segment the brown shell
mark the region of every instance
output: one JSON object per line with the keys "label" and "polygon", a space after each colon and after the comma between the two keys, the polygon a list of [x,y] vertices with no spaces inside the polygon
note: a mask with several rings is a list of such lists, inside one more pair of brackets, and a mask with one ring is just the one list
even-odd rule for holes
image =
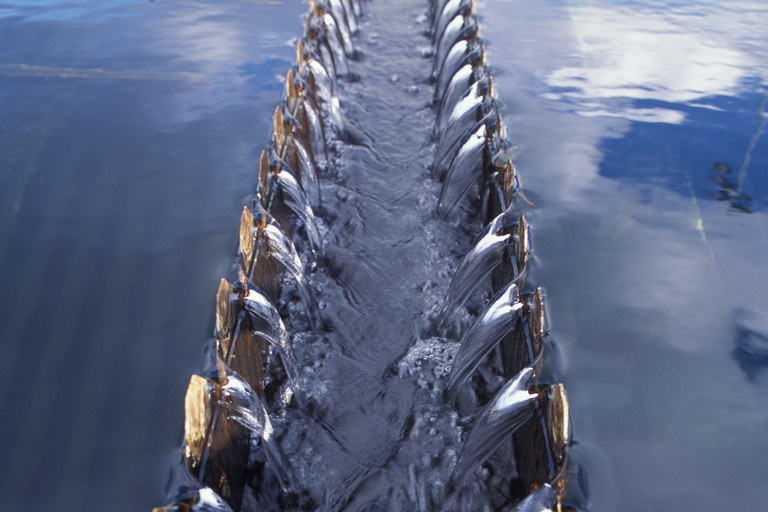
{"label": "brown shell", "polygon": [[216,312],[215,317],[216,321],[215,330],[221,356],[224,356],[228,352],[231,341],[231,337],[235,315],[233,304],[233,297],[234,293],[231,285],[226,279],[221,279],[219,287],[216,294]]}
{"label": "brown shell", "polygon": [[262,199],[262,200],[266,200],[269,189],[269,177],[271,173],[271,169],[268,156],[266,150],[262,150],[259,161],[258,178],[258,185],[259,189],[258,192]]}
{"label": "brown shell", "polygon": [[298,99],[299,95],[296,85],[294,69],[290,68],[286,74],[285,83],[285,87],[286,101],[289,109],[293,110]]}
{"label": "brown shell", "polygon": [[248,207],[244,206],[242,212],[239,233],[239,249],[242,265],[242,269],[245,274],[249,274],[255,251],[256,238],[254,232],[255,225],[253,215]]}
{"label": "brown shell", "polygon": [[304,41],[300,38],[296,47],[296,65],[300,75],[303,70],[306,60],[304,46]]}
{"label": "brown shell", "polygon": [[567,448],[570,438],[569,405],[563,384],[555,384],[550,387],[549,401],[547,405],[546,416],[548,428],[551,440],[551,446],[554,458],[557,466],[561,467],[565,464],[567,456]]}
{"label": "brown shell", "polygon": [[529,316],[528,320],[530,336],[534,354],[539,354],[544,333],[544,311],[543,292],[541,288],[537,288],[529,301]]}
{"label": "brown shell", "polygon": [[273,132],[275,148],[279,154],[283,146],[286,134],[285,133],[285,124],[281,106],[277,106],[274,113],[273,122]]}
{"label": "brown shell", "polygon": [[185,406],[184,433],[185,445],[184,454],[185,462],[194,475],[199,468],[205,451],[207,438],[213,415],[214,406],[210,391],[210,382],[203,377],[193,374],[190,379],[185,398]]}

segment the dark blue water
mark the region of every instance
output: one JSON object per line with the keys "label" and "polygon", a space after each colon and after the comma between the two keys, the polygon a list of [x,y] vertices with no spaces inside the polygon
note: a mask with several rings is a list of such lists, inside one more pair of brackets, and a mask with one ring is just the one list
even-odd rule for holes
{"label": "dark blue water", "polygon": [[[522,146],[517,166],[532,206],[533,280],[546,286],[553,345],[548,354],[549,375],[567,384],[574,427],[571,476],[572,500],[589,511],[760,510],[768,467],[768,275],[764,262],[768,247],[768,142],[762,132],[768,76],[768,5],[758,2],[521,1],[486,0],[477,4],[511,141]],[[1,510],[142,510],[165,502],[165,483],[181,442],[184,392],[190,372],[200,371],[211,339],[214,290],[234,259],[239,212],[255,186],[254,169],[282,88],[279,80],[294,58],[290,39],[301,34],[302,2],[225,1],[0,1],[0,435],[4,463],[0,472]]]}
{"label": "dark blue water", "polygon": [[189,374],[201,366],[210,343],[215,290],[234,258],[241,207],[255,186],[256,158],[271,129],[270,114],[283,89],[278,81],[295,57],[289,40],[299,34],[304,5],[230,1],[0,1],[0,368],[1,510],[85,510],[89,508],[136,511],[163,504],[170,464],[178,457],[183,425],[183,400]]}

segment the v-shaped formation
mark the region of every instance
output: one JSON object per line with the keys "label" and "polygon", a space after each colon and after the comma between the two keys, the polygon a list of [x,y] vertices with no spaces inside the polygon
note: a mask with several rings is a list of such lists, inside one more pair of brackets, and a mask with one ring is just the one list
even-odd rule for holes
{"label": "v-shaped formation", "polygon": [[479,33],[472,0],[393,1],[329,0],[312,2],[293,68],[286,73],[284,102],[275,110],[273,137],[260,156],[257,197],[242,212],[239,253],[231,280],[222,280],[216,298],[215,361],[205,376],[192,376],[186,396],[182,483],[172,504],[157,510],[562,510],[569,419],[563,386],[540,383],[545,337],[543,292],[527,281],[529,242],[524,207]]}

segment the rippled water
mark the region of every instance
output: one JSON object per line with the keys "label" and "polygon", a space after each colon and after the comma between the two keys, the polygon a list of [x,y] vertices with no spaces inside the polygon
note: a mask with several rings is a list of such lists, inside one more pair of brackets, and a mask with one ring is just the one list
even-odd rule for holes
{"label": "rippled water", "polygon": [[[486,0],[477,4],[510,139],[523,149],[517,162],[530,207],[534,256],[529,278],[546,286],[551,340],[547,372],[568,387],[574,430],[571,476],[571,499],[582,508],[599,511],[759,509],[768,472],[762,459],[768,448],[768,273],[763,264],[768,248],[768,143],[763,135],[768,68],[768,7],[761,2],[518,1]],[[256,161],[282,90],[279,80],[294,57],[290,39],[301,34],[302,3],[227,1],[19,1],[0,2],[0,429],[5,463],[0,470],[1,510],[79,510],[108,503],[111,510],[144,510],[165,500],[165,482],[181,441],[183,395],[189,374],[202,366],[212,327],[214,289],[234,258],[239,211],[254,188]],[[367,227],[357,209],[358,193],[333,198],[341,205],[339,225],[350,232]],[[367,276],[343,274],[345,254],[337,253],[338,279],[355,284]],[[367,226],[386,233],[394,219],[386,211]],[[375,301],[368,284],[352,300]],[[402,315],[417,297],[412,291],[402,299]],[[390,364],[368,353],[370,369]],[[375,111],[397,110],[385,97]],[[404,191],[387,191],[389,201]],[[383,438],[398,432],[371,432]]]}

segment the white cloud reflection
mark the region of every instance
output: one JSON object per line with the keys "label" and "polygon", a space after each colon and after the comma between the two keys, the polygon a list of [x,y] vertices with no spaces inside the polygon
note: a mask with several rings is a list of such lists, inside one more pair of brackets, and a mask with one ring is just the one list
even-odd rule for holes
{"label": "white cloud reflection", "polygon": [[[547,94],[546,98],[577,104],[580,115],[619,117],[634,121],[680,124],[686,119],[680,105],[691,105],[707,97],[737,94],[746,77],[758,77],[764,81],[767,77],[765,43],[762,27],[768,25],[768,4],[751,2],[729,2],[727,7],[690,1],[686,6],[671,7],[662,3],[640,2],[607,5],[602,2],[568,7],[573,35],[577,43],[577,63],[556,69],[546,77],[547,84],[556,91]],[[650,100],[669,104],[650,108],[641,108],[633,104],[636,100]]]}
{"label": "white cloud reflection", "polygon": [[164,68],[193,72],[206,82],[195,88],[180,88],[174,98],[167,99],[153,111],[159,123],[176,125],[190,123],[208,114],[230,107],[241,109],[245,106],[256,106],[271,113],[274,104],[279,100],[282,87],[279,81],[289,66],[295,52],[290,42],[301,30],[301,14],[306,7],[298,2],[289,6],[262,2],[210,2],[194,1],[158,3],[153,6],[142,28],[143,38],[138,44],[150,54],[159,55]]}

